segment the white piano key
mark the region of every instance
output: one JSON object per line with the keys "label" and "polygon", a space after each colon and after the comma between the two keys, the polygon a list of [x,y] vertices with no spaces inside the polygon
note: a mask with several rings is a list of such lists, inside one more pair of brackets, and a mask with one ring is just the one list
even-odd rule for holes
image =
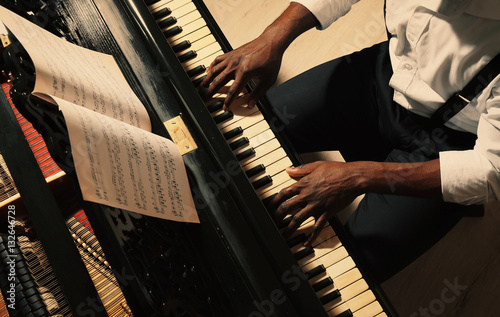
{"label": "white piano key", "polygon": [[181,38],[186,38],[192,33],[206,26],[206,25],[203,19],[199,19],[197,20],[192,22],[182,27],[182,32],[173,36],[171,36],[167,38],[169,43],[171,43],[171,45],[176,45],[172,43]]}
{"label": "white piano key", "polygon": [[355,313],[362,308],[376,301],[376,298],[371,290],[368,289],[362,293],[351,299],[347,302],[353,312]]}
{"label": "white piano key", "polygon": [[[177,25],[181,26],[184,29],[187,25],[196,21],[202,18],[201,14],[197,11],[195,7],[194,7],[192,11],[188,12],[187,12],[189,9],[189,5],[182,7],[186,9],[182,13],[179,7],[176,11],[172,9],[172,13],[171,15],[177,19]],[[203,22],[203,26],[207,25]]]}
{"label": "white piano key", "polygon": [[268,191],[272,189],[278,185],[275,184],[281,184],[285,182],[290,179],[289,175],[285,172],[287,171],[283,171],[277,174],[272,177],[273,181],[273,182],[256,190],[257,194],[259,195]]}
{"label": "white piano key", "polygon": [[349,256],[348,251],[347,253],[346,249],[342,246],[338,248],[333,250],[321,257],[321,260],[317,261],[311,261],[307,262],[305,261],[299,262],[304,272],[306,272],[312,269],[318,265],[319,263],[325,265],[323,266],[328,267],[340,261]]}
{"label": "white piano key", "polygon": [[291,161],[286,157],[283,158],[275,162],[269,162],[267,166],[264,163],[265,170],[262,172],[248,179],[252,182],[261,177],[264,175],[268,175],[272,177],[277,174],[283,171],[287,168],[291,166]]}
{"label": "white piano key", "polygon": [[[177,36],[167,39],[170,45],[174,46],[181,42],[185,40],[190,40],[188,41],[194,42],[211,34],[210,29],[206,26],[204,26],[191,33],[188,34],[183,32],[178,35],[180,36]],[[211,64],[209,62],[207,66]]]}
{"label": "white piano key", "polygon": [[221,129],[225,127],[240,121],[240,120],[250,118],[249,116],[253,116],[254,115],[258,116],[259,115],[257,107],[250,108],[248,107],[240,107],[232,110],[231,111],[233,114],[233,118],[230,120],[220,123],[217,125],[220,131]]}
{"label": "white piano key", "polygon": [[255,154],[252,156],[247,158],[240,161],[240,165],[244,166],[245,165],[253,161],[258,158],[263,156],[266,154],[271,152],[276,149],[280,147],[279,143],[276,139],[272,139],[272,140],[262,145],[255,148]]}
{"label": "white piano key", "polygon": [[[172,11],[172,15],[179,19],[192,12],[195,11],[197,12],[197,8],[195,4],[192,2],[190,2],[182,6],[175,8],[176,9],[170,8]],[[168,3],[167,6],[168,8]]]}
{"label": "white piano key", "polygon": [[241,121],[242,122],[238,121],[231,120],[231,122],[226,123],[223,128],[220,129],[222,133],[225,133],[237,127],[241,127],[244,130],[248,129],[251,126],[260,122],[266,122],[261,114],[257,111],[253,111],[252,113],[247,116],[246,116],[245,120]]}
{"label": "white piano key", "polygon": [[[344,274],[349,272],[354,269],[356,265],[351,257],[347,257],[330,266],[329,265],[330,271],[327,267],[324,272],[313,277],[310,280],[311,283],[314,283],[328,276],[330,276],[338,286],[336,287],[342,288],[346,286],[346,283],[352,283],[359,279],[355,274],[349,274],[340,280],[337,280],[337,277]],[[318,265],[321,263],[315,263]]]}
{"label": "white piano key", "polygon": [[263,200],[273,195],[278,193],[280,190],[289,186],[290,186],[296,182],[295,180],[291,179],[290,180],[273,188],[273,189],[259,195],[262,201]]}
{"label": "white piano key", "polygon": [[362,279],[362,276],[358,268],[355,267],[342,273],[338,272],[333,269],[337,268],[333,265],[329,267],[328,267],[326,271],[335,281],[339,288],[344,288],[349,285],[358,280]]}
{"label": "white piano key", "polygon": [[[314,247],[315,251],[314,254],[309,255],[298,261],[301,266],[304,266],[319,259],[324,256],[336,249],[342,246],[338,238],[338,237],[335,236],[325,241],[319,246],[315,248]],[[320,246],[322,245],[328,245],[329,247],[330,248],[322,247]],[[323,260],[319,260],[320,262]],[[303,245],[302,248],[304,248]]]}
{"label": "white piano key", "polygon": [[204,59],[210,56],[214,56],[214,57],[220,54],[222,54],[222,49],[218,43],[216,42],[215,42],[197,51],[197,57],[193,59],[186,62],[182,63],[183,67],[185,67],[194,64],[199,65],[199,62]]}
{"label": "white piano key", "polygon": [[168,7],[169,7],[172,11],[173,12],[177,9],[187,4],[192,3],[192,1],[190,0],[171,0],[173,1],[168,1],[164,4]]}
{"label": "white piano key", "polygon": [[369,304],[374,301],[374,297],[371,291],[367,290],[367,285],[361,280],[340,290],[341,295],[342,296],[324,305],[324,307],[327,311],[335,307],[342,306],[345,302],[351,310],[353,312]]}
{"label": "white piano key", "polygon": [[265,166],[272,164],[277,161],[283,158],[287,157],[285,151],[281,148],[267,154],[267,155],[251,162],[242,167],[244,171],[247,171],[258,165],[262,164]]}
{"label": "white piano key", "polygon": [[327,311],[327,315],[330,317],[335,317],[344,312],[348,310],[349,310],[349,306],[345,303],[343,304],[341,304]]}
{"label": "white piano key", "polygon": [[176,55],[179,56],[184,54],[188,52],[189,51],[194,50],[198,55],[198,51],[199,51],[207,46],[216,42],[216,39],[211,35],[209,35],[197,41],[191,43],[190,47],[184,50],[177,53]]}
{"label": "white piano key", "polygon": [[378,316],[381,312],[382,314],[383,310],[381,306],[378,302],[373,302],[371,303],[366,306],[355,312],[354,312],[353,316],[356,317],[369,317]]}

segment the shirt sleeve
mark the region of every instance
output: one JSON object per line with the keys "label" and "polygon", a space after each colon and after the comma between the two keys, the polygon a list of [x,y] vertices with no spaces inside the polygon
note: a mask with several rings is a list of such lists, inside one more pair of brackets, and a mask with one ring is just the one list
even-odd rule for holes
{"label": "shirt sleeve", "polygon": [[487,99],[484,103],[486,111],[480,116],[477,133],[478,138],[473,150],[463,151],[440,152],[440,164],[442,188],[443,197],[445,201],[463,204],[483,204],[490,200],[500,200],[500,84],[498,81],[494,88],[486,93]]}
{"label": "shirt sleeve", "polygon": [[321,30],[325,29],[329,26],[335,21],[349,12],[353,4],[360,0],[292,0],[291,2],[299,3],[306,7],[316,18],[320,24],[317,28]]}

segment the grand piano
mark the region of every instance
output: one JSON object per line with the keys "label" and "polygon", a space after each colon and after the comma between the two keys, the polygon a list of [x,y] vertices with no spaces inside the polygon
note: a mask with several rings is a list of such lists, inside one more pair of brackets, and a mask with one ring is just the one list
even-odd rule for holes
{"label": "grand piano", "polygon": [[[11,316],[340,316],[397,316],[379,286],[370,279],[369,268],[363,266],[338,219],[332,219],[311,248],[302,246],[312,221],[304,224],[290,240],[285,241],[265,208],[265,201],[293,182],[284,171],[286,167],[301,164],[300,158],[289,145],[276,120],[267,110],[264,99],[257,108],[223,111],[217,96],[208,102],[201,99],[196,88],[214,57],[232,49],[201,0],[113,0],[15,1],[0,1],[1,5],[75,44],[113,55],[130,85],[150,114],[154,134],[172,138],[166,125],[171,119],[182,120],[195,145],[183,157],[201,224],[175,223],[81,200],[65,125],[60,113],[44,113],[42,102],[25,98],[33,79],[28,67],[8,67],[19,60],[28,65],[30,59],[21,54],[3,54],[7,60],[4,72],[9,79],[8,94],[12,94],[13,102],[2,96],[0,109],[2,118],[0,150],[5,160],[5,166],[22,199],[6,203],[4,210],[25,208],[27,215],[14,231],[8,219],[2,231],[0,250],[0,275],[8,279],[13,257],[16,272],[13,284],[2,282],[0,307]],[[14,104],[44,138],[50,153],[64,175],[48,183],[12,110]],[[29,264],[35,245],[45,253],[37,268]],[[53,271],[53,276],[46,283],[35,273]],[[16,293],[15,305],[9,306],[11,293]],[[57,285],[57,291],[49,291],[46,285]],[[101,280],[107,280],[106,288],[101,285]]]}

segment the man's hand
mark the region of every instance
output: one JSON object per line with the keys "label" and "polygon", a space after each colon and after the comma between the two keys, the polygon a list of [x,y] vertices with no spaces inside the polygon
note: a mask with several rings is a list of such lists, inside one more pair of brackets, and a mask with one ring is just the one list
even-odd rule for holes
{"label": "man's hand", "polygon": [[439,158],[431,161],[416,163],[371,162],[363,161],[346,163],[321,161],[286,170],[290,176],[299,180],[294,184],[281,190],[271,201],[267,206],[276,223],[280,223],[287,215],[293,215],[293,218],[282,234],[286,237],[290,235],[307,219],[312,216],[316,220],[306,245],[312,243],[330,218],[346,207],[359,195],[365,193],[375,193],[413,196],[437,199],[442,199]]}
{"label": "man's hand", "polygon": [[228,91],[226,99],[224,101],[224,110],[228,110],[229,107],[235,99],[243,90],[250,80],[255,79],[256,85],[249,97],[249,107],[253,107],[258,99],[273,85],[276,80],[281,64],[283,53],[282,49],[278,46],[274,45],[272,38],[265,34],[235,50],[217,57],[212,63],[207,71],[207,76],[203,81],[201,86],[207,88],[203,93],[207,96],[212,96],[230,81],[235,79]]}
{"label": "man's hand", "polygon": [[347,163],[319,161],[286,170],[291,177],[298,179],[296,183],[280,191],[269,204],[268,207],[271,212],[276,223],[280,222],[288,215],[294,216],[283,234],[285,237],[291,234],[308,218],[312,216],[316,219],[311,235],[308,238],[306,245],[311,243],[319,234],[321,230],[332,216],[346,207],[361,193],[355,164]]}
{"label": "man's hand", "polygon": [[273,85],[276,80],[281,64],[283,54],[292,41],[302,33],[318,25],[318,21],[308,9],[301,4],[292,2],[286,10],[256,39],[233,51],[217,57],[208,68],[206,77],[201,84],[201,94],[205,97],[210,97],[230,81],[234,80],[229,89],[224,104],[224,109],[227,110],[231,104],[248,83],[252,80],[256,80],[256,86],[249,97],[249,106],[253,107],[258,99]]}

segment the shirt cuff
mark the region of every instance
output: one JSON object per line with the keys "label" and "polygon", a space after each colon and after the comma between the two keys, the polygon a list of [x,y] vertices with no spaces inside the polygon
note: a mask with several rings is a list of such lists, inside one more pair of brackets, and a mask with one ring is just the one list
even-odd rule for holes
{"label": "shirt cuff", "polygon": [[487,176],[491,168],[491,163],[477,152],[471,149],[466,151],[452,151],[440,152],[440,167],[442,192],[444,201],[468,205],[473,204],[482,204],[487,202],[489,189]]}
{"label": "shirt cuff", "polygon": [[325,29],[329,26],[335,21],[349,12],[351,8],[352,4],[356,3],[359,0],[338,0],[334,1],[302,0],[294,0],[290,2],[300,3],[310,11],[316,18],[320,24],[317,28],[321,30]]}

